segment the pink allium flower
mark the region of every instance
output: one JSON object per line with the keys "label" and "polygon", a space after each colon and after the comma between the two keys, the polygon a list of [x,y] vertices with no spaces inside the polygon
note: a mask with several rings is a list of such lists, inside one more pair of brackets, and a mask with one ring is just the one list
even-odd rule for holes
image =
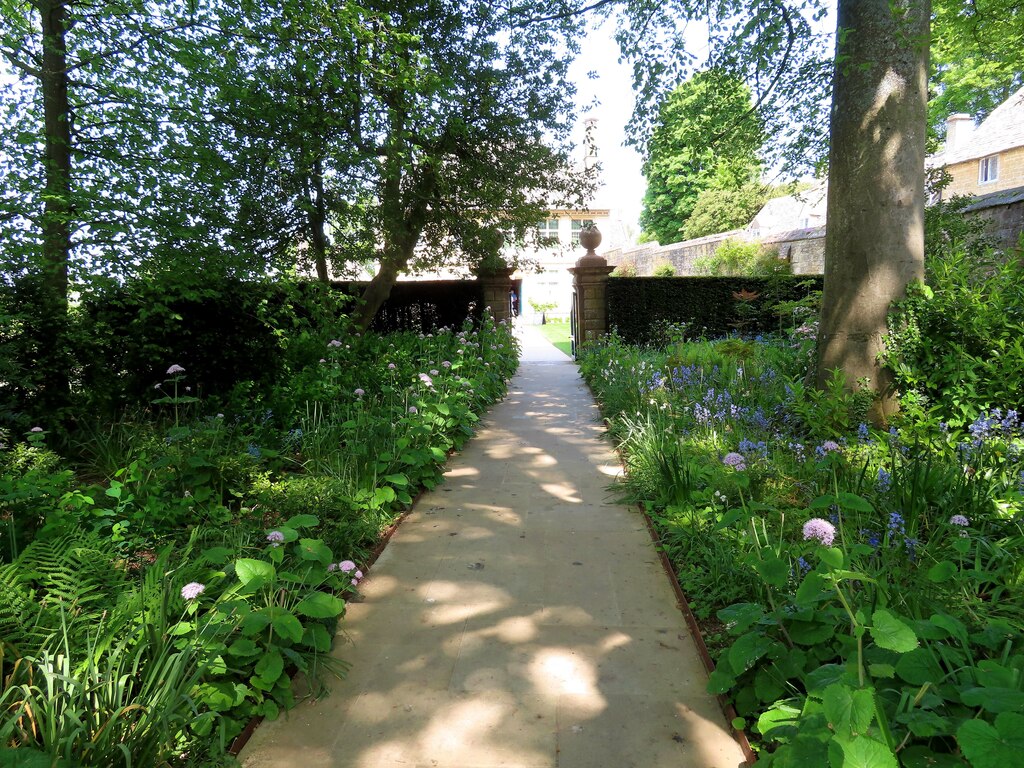
{"label": "pink allium flower", "polygon": [[418,377],[426,386],[432,388],[433,384],[432,378],[428,374],[424,373],[419,373]]}
{"label": "pink allium flower", "polygon": [[430,372],[429,372],[431,376],[437,376],[439,373],[440,372],[436,369],[431,369]]}
{"label": "pink allium flower", "polygon": [[174,375],[184,373],[185,369],[181,366],[177,364],[172,364],[168,369],[166,373],[168,375]]}
{"label": "pink allium flower", "polygon": [[723,464],[732,467],[738,471],[743,471],[746,469],[745,458],[742,454],[735,452],[730,452],[725,455],[722,460]]}
{"label": "pink allium flower", "polygon": [[181,590],[181,597],[186,600],[194,600],[205,591],[205,585],[197,582],[192,582],[183,586]]}
{"label": "pink allium flower", "polygon": [[30,429],[30,432],[35,433],[40,433],[44,431],[42,427],[37,426]]}
{"label": "pink allium flower", "polygon": [[416,406],[410,406],[408,410],[409,413],[414,415],[418,414],[418,410]]}
{"label": "pink allium flower", "polygon": [[328,361],[324,358],[320,358],[319,361],[319,363],[325,363]]}
{"label": "pink allium flower", "polygon": [[356,570],[354,574],[354,578],[361,580],[364,576],[362,571],[360,570]]}
{"label": "pink allium flower", "polygon": [[361,398],[365,395],[365,391],[361,388],[355,388],[354,393],[357,397]]}
{"label": "pink allium flower", "polygon": [[341,571],[345,573],[349,573],[356,570],[356,564],[350,560],[346,560],[339,563],[338,567]]}
{"label": "pink allium flower", "polygon": [[451,363],[451,362],[446,360],[442,362],[442,367],[446,368],[450,368],[452,364]]}
{"label": "pink allium flower", "polygon": [[358,586],[359,582],[359,580],[354,578],[351,581],[352,586]]}
{"label": "pink allium flower", "polygon": [[826,520],[819,518],[813,518],[803,525],[803,536],[804,540],[809,540],[813,539],[825,546],[831,546],[835,539],[836,529],[832,523]]}
{"label": "pink allium flower", "polygon": [[342,342],[336,339],[334,339],[328,342],[327,346],[331,348],[337,348],[342,346]]}
{"label": "pink allium flower", "polygon": [[389,363],[388,365],[388,369],[390,370],[394,370],[396,369],[396,365],[393,363]]}
{"label": "pink allium flower", "polygon": [[273,530],[266,535],[266,540],[273,545],[271,546],[277,547],[285,541],[285,535],[281,531]]}
{"label": "pink allium flower", "polygon": [[327,567],[327,571],[329,572],[333,572],[339,569],[336,563],[330,563]]}

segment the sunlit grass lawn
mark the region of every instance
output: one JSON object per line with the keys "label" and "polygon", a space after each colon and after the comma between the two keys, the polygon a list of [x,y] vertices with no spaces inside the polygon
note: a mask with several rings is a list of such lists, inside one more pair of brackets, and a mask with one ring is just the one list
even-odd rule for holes
{"label": "sunlit grass lawn", "polygon": [[538,327],[547,340],[558,349],[567,355],[571,356],[570,325],[568,321],[555,321],[549,320],[544,324]]}

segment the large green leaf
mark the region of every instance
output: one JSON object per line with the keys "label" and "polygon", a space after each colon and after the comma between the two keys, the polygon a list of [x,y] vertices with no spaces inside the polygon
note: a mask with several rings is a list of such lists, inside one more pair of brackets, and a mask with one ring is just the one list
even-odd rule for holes
{"label": "large green leaf", "polygon": [[879,609],[874,612],[870,629],[871,636],[879,647],[900,653],[906,653],[918,647],[919,643],[916,633],[910,626],[887,610]]}
{"label": "large green leaf", "polygon": [[750,632],[737,639],[727,652],[730,665],[733,669],[740,672],[749,669],[771,648],[773,641],[769,638],[757,632]]}
{"label": "large green leaf", "polygon": [[343,600],[323,592],[315,592],[302,599],[295,607],[295,611],[299,614],[313,618],[331,618],[339,615],[345,610],[345,604]]}
{"label": "large green leaf", "polygon": [[241,558],[235,561],[235,572],[242,584],[248,585],[253,581],[257,579],[261,580],[260,583],[268,583],[273,581],[276,575],[276,571],[273,565],[266,561],[248,558]]}
{"label": "large green leaf", "polygon": [[870,689],[854,689],[842,684],[831,684],[824,690],[822,698],[826,715],[836,733],[843,736],[850,736],[866,733],[874,717],[874,705],[873,694]]}
{"label": "large green leaf", "polygon": [[961,699],[967,706],[979,707],[991,713],[1012,712],[1024,712],[1024,691],[1012,688],[991,686],[970,688],[961,692]]}
{"label": "large green leaf", "polygon": [[745,631],[764,616],[764,608],[758,603],[737,603],[717,611],[717,617],[736,633]]}
{"label": "large green leaf", "polygon": [[1008,768],[1008,766],[1019,765],[1021,756],[1024,751],[1024,716],[1013,713],[1002,713],[996,719],[995,726],[981,720],[968,720],[961,725],[956,734],[959,746],[974,768]]}
{"label": "large green leaf", "polygon": [[297,642],[301,641],[303,633],[303,627],[299,619],[292,614],[287,612],[281,612],[272,619],[272,626],[274,631],[282,637],[293,642]]}
{"label": "large green leaf", "polygon": [[914,685],[922,685],[929,682],[937,683],[943,678],[944,673],[928,648],[917,648],[900,656],[896,663],[896,673],[903,680]]}
{"label": "large green leaf", "polygon": [[268,683],[272,683],[276,681],[283,672],[284,666],[283,659],[279,651],[275,648],[270,648],[263,655],[256,664],[254,670],[255,674]]}
{"label": "large green leaf", "polygon": [[780,588],[784,587],[788,582],[790,574],[790,569],[789,564],[773,554],[768,554],[763,559],[759,560],[755,563],[755,568],[764,581],[768,584],[775,587]]}
{"label": "large green leaf", "polygon": [[858,736],[848,740],[836,738],[842,750],[843,759],[842,768],[900,768],[896,757],[887,745],[868,736]]}
{"label": "large green leaf", "polygon": [[331,564],[333,558],[333,554],[328,546],[318,539],[302,538],[299,542],[299,549],[300,557],[305,560],[319,562],[325,565]]}

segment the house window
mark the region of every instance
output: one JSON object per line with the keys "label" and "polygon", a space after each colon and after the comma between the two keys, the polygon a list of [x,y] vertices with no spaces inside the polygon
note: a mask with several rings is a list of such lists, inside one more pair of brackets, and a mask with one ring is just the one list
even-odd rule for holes
{"label": "house window", "polygon": [[572,247],[576,248],[580,246],[580,234],[585,224],[592,225],[594,222],[588,219],[571,219],[572,233]]}
{"label": "house window", "polygon": [[990,157],[981,158],[979,166],[979,184],[983,184],[996,181],[998,178],[998,155],[988,156]]}
{"label": "house window", "polygon": [[559,238],[559,220],[554,218],[544,220],[539,223],[537,228],[539,240],[542,246],[554,246],[558,244]]}

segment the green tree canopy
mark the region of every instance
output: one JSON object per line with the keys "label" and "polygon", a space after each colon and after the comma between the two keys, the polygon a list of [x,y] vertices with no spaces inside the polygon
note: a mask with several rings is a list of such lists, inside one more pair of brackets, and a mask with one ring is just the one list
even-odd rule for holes
{"label": "green tree canopy", "polygon": [[752,105],[750,91],[739,79],[723,71],[712,69],[696,75],[670,93],[659,108],[658,120],[649,143],[644,169],[648,184],[640,220],[645,237],[667,243],[679,241],[701,193],[710,189],[723,190],[738,189],[759,175],[761,166],[758,156],[764,137],[757,111]]}
{"label": "green tree canopy", "polygon": [[945,130],[944,120],[951,114],[966,113],[978,120],[983,119],[1024,84],[1024,67],[1021,56],[1024,46],[1024,8],[1018,0],[978,0],[968,3],[957,0],[935,0],[933,13],[931,98],[929,104],[929,122],[935,133],[941,137]]}

